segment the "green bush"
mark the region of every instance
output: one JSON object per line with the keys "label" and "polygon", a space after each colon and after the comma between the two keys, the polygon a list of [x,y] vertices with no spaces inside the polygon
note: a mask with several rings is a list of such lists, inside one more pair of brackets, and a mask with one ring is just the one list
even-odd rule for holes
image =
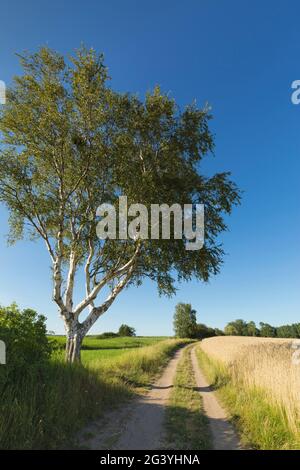
{"label": "green bush", "polygon": [[96,339],[102,339],[118,337],[119,335],[117,333],[111,332],[104,332],[104,333],[97,335],[96,334]]}
{"label": "green bush", "polygon": [[122,324],[119,329],[118,334],[121,337],[131,337],[136,336],[136,332],[134,328],[129,326],[125,324]]}
{"label": "green bush", "polygon": [[7,380],[16,380],[27,372],[40,368],[47,362],[50,357],[52,349],[51,345],[47,338],[46,333],[45,317],[30,309],[20,310],[15,303],[8,307],[0,307],[0,339],[6,344],[6,365],[1,366],[0,371],[0,383],[7,382]]}

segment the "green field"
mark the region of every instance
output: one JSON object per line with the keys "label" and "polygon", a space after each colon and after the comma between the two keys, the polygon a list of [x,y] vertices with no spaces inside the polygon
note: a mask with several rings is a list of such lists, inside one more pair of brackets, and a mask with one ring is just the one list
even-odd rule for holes
{"label": "green field", "polygon": [[[167,337],[118,337],[99,339],[95,336],[89,336],[84,339],[82,349],[82,362],[85,366],[96,361],[98,365],[107,360],[111,361],[113,359],[119,357],[128,352],[134,349],[153,345],[161,341],[168,339]],[[63,351],[66,341],[65,336],[51,336],[49,340],[55,341]]]}
{"label": "green field", "polygon": [[145,337],[133,338],[127,337],[129,338],[122,338],[100,339],[87,338],[81,354],[82,365],[93,367],[103,367],[111,365],[114,367],[115,359],[126,356],[128,354],[147,346],[151,346],[157,344],[157,343],[167,339],[163,337]]}
{"label": "green field", "polygon": [[[164,340],[169,338],[165,337],[115,337],[102,339],[98,339],[95,335],[84,337],[82,349],[87,350],[93,349],[98,350],[106,349],[104,350],[113,349],[125,349],[134,348],[152,345],[159,341]],[[49,339],[54,340],[63,348],[65,346],[66,340],[65,335],[59,335],[55,336],[49,336]]]}

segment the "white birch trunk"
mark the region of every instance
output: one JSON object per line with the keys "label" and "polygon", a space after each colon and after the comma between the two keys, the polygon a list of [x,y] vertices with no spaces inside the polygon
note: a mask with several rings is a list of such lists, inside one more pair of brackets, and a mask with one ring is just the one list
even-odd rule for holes
{"label": "white birch trunk", "polygon": [[83,329],[81,324],[77,320],[66,323],[66,343],[65,358],[67,362],[71,363],[80,362],[81,360],[81,348],[84,335]]}

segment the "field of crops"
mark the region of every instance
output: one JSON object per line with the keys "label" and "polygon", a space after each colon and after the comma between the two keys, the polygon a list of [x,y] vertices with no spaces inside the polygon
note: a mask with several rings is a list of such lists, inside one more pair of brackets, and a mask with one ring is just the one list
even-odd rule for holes
{"label": "field of crops", "polygon": [[[218,337],[206,339],[201,342],[202,357],[200,359],[208,375],[215,382],[218,389],[224,392],[225,400],[232,413],[239,416],[242,427],[254,445],[263,448],[299,448],[300,436],[300,365],[294,360],[296,351],[292,346],[292,339],[281,339],[246,337],[235,337]],[[259,422],[259,430],[257,426]]]}
{"label": "field of crops", "polygon": [[293,339],[277,338],[269,338],[237,336],[220,336],[204,339],[201,343],[201,348],[208,354],[223,362],[230,364],[244,352],[249,352],[249,347],[267,345],[269,348],[272,344],[276,347],[280,345],[291,345]]}

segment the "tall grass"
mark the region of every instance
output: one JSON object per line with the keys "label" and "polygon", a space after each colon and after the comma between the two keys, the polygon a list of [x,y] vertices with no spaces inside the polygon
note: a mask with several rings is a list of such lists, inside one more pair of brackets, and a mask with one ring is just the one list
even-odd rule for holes
{"label": "tall grass", "polygon": [[67,365],[61,359],[62,354],[57,353],[48,364],[41,369],[34,369],[26,372],[12,383],[0,388],[0,449],[33,449],[62,448],[66,445],[70,445],[70,439],[84,424],[100,415],[111,406],[124,400],[134,393],[135,387],[142,386],[147,386],[154,376],[165,363],[169,356],[185,341],[177,340],[169,340],[160,342],[153,346],[149,346],[125,353],[121,356],[97,363],[97,359],[91,361],[89,366]]}
{"label": "tall grass", "polygon": [[294,364],[292,360],[293,349],[291,347],[291,340],[272,339],[264,338],[219,337],[204,340],[201,344],[202,353],[198,352],[202,366],[209,377],[221,394],[231,412],[236,418],[245,439],[254,447],[266,449],[300,448],[300,367]]}
{"label": "tall grass", "polygon": [[78,365],[66,365],[59,358],[55,358],[41,370],[33,369],[1,391],[0,414],[0,449],[34,449],[63,447],[69,437],[89,419],[98,415],[111,403],[123,399],[127,391],[125,386],[120,383],[109,382],[101,378],[100,374]]}
{"label": "tall grass", "polygon": [[147,386],[156,373],[165,365],[172,353],[182,345],[190,342],[190,340],[180,339],[169,339],[146,347],[131,351],[126,351],[121,355],[110,359],[109,357],[104,361],[96,356],[87,363],[92,370],[102,370],[102,373],[107,377],[118,379],[127,384],[136,387],[142,387]]}

